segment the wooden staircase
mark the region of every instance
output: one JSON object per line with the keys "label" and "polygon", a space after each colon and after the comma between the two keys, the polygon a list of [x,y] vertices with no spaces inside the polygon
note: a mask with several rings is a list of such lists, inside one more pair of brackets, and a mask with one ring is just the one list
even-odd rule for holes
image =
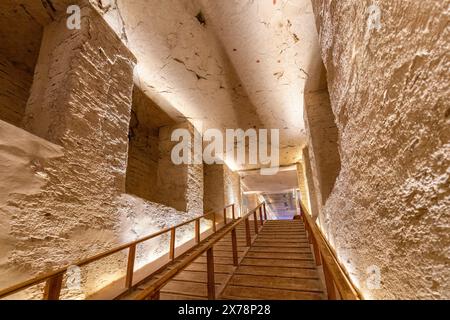
{"label": "wooden staircase", "polygon": [[299,220],[285,221],[267,221],[247,253],[220,296],[222,299],[245,300],[249,299],[266,300],[301,300],[322,299],[326,298],[319,276],[303,223]]}
{"label": "wooden staircase", "polygon": [[[268,220],[265,203],[261,203],[258,207],[239,218],[235,216],[235,204],[229,205],[223,209],[222,221],[217,222],[217,213],[210,213],[168,228],[129,243],[122,245],[73,264],[80,267],[96,262],[124,250],[128,250],[128,260],[126,274],[123,280],[125,286],[119,289],[118,294],[111,295],[110,299],[138,300],[239,299],[275,300],[348,299],[360,299],[360,295],[351,282],[328,243],[304,206],[300,202],[301,212],[300,220]],[[169,234],[169,250],[166,262],[157,270],[137,279],[138,271],[134,269],[136,246],[164,234]],[[59,300],[68,266],[60,269],[23,282],[0,291],[0,299],[7,297],[41,283],[45,283],[43,294],[43,300]],[[193,245],[185,250],[175,246],[177,229],[192,223],[195,225]],[[212,221],[212,229],[203,234],[200,227],[202,218]]]}
{"label": "wooden staircase", "polygon": [[[226,237],[213,246],[215,283],[215,291],[218,299],[247,300],[252,299],[263,300],[267,299],[298,300],[325,299],[325,295],[314,260],[303,223],[299,219],[290,221],[267,221],[259,230],[259,234],[255,233],[254,223],[249,223],[252,245],[247,248],[245,227],[242,223],[236,229],[238,253],[238,267],[234,267],[231,240]],[[164,300],[208,300],[207,284],[208,280],[207,267],[207,257],[204,253],[171,280],[161,289],[159,299]]]}
{"label": "wooden staircase", "polygon": [[[163,287],[160,292],[160,300],[208,300],[207,283],[208,278],[207,273],[207,260],[206,253],[204,253]],[[236,269],[233,260],[233,250],[232,246],[231,235],[229,234],[214,245],[213,250],[214,260],[215,290],[217,294],[223,291],[226,285],[230,280]],[[242,261],[248,250],[246,246],[246,233],[245,226],[242,224],[236,228],[236,233],[237,253],[239,261]],[[250,233],[253,240],[256,236],[254,224],[249,224]]]}

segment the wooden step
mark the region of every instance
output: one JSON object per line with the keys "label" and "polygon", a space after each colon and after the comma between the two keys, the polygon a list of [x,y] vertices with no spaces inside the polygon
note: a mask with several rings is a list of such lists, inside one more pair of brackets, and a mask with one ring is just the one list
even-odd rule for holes
{"label": "wooden step", "polygon": [[[233,263],[233,259],[230,257],[214,257],[214,263],[216,264],[227,265],[225,264],[232,265]],[[195,260],[195,262],[202,263],[206,263],[206,257],[199,257],[199,258]]]}
{"label": "wooden step", "polygon": [[[173,280],[187,281],[203,283],[207,284],[207,273],[205,272],[189,271],[183,271],[173,278],[175,279]],[[216,284],[221,284],[228,280],[229,275],[222,273],[217,273],[216,275],[215,273],[215,278]]]}
{"label": "wooden step", "polygon": [[280,259],[299,260],[312,260],[313,258],[312,254],[310,253],[292,253],[264,252],[257,252],[251,251],[246,254],[246,257],[250,258],[254,258],[275,259]]}
{"label": "wooden step", "polygon": [[[193,263],[186,267],[185,270],[192,271],[202,271],[206,272],[207,270],[206,264],[204,263]],[[235,267],[231,265],[221,265],[219,264],[214,267],[215,272],[224,273],[231,273],[234,271]]]}
{"label": "wooden step", "polygon": [[318,279],[319,277],[317,270],[313,269],[298,268],[286,267],[259,266],[241,266],[236,270],[235,274],[260,275],[272,276],[277,277],[300,278],[309,278]]}
{"label": "wooden step", "polygon": [[309,279],[289,278],[272,276],[252,275],[244,275],[238,274],[233,276],[228,285],[261,288],[278,289],[285,290],[300,291],[315,292],[322,293],[323,289],[319,279]]}
{"label": "wooden step", "polygon": [[285,267],[306,268],[310,268],[315,269],[315,265],[313,260],[300,260],[278,259],[265,259],[249,258],[245,257],[240,265],[255,266],[274,266]]}
{"label": "wooden step", "polygon": [[268,247],[264,246],[258,247],[259,246],[254,246],[250,248],[249,252],[264,252],[285,253],[310,253],[311,251],[309,244],[304,246],[290,247]]}
{"label": "wooden step", "polygon": [[[180,281],[172,280],[165,286],[161,289],[161,293],[165,293],[180,294],[194,296],[207,298],[207,288],[206,284],[188,281]],[[220,286],[216,285],[216,290],[218,290]]]}
{"label": "wooden step", "polygon": [[308,239],[304,236],[270,236],[262,235],[257,238],[257,241],[261,242],[262,241],[269,241],[267,242],[273,241],[290,242],[307,241]]}
{"label": "wooden step", "polygon": [[322,293],[310,292],[295,291],[275,289],[261,288],[248,287],[240,286],[228,285],[223,292],[222,297],[226,299],[241,300],[249,299],[262,300],[322,300],[324,297]]}
{"label": "wooden step", "polygon": [[260,241],[256,240],[253,244],[252,247],[300,247],[309,247],[309,243],[305,241],[290,242],[276,241],[278,242]]}
{"label": "wooden step", "polygon": [[161,292],[160,295],[160,300],[207,300],[207,298],[206,297],[196,296],[192,296],[185,294],[175,294],[171,293]]}

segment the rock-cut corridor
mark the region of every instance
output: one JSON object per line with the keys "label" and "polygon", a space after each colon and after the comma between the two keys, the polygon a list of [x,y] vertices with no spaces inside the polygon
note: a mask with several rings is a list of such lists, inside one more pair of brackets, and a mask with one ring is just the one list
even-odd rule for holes
{"label": "rock-cut corridor", "polygon": [[0,5],[0,299],[149,299],[153,300],[242,299],[450,299],[450,86],[449,1],[353,0],[35,0],[1,0]]}

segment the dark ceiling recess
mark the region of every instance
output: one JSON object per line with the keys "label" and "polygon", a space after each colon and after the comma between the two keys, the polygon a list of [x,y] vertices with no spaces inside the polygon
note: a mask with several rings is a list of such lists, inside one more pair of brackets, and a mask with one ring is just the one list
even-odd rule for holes
{"label": "dark ceiling recess", "polygon": [[196,15],[196,18],[199,22],[201,25],[206,25],[206,20],[202,11],[198,11],[200,12]]}

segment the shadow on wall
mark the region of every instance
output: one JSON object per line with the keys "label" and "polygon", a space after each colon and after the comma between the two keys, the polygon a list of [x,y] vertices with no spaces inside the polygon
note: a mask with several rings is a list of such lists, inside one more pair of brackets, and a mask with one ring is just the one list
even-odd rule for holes
{"label": "shadow on wall", "polygon": [[[337,178],[341,169],[341,162],[339,148],[339,136],[327,86],[327,80],[326,71],[322,63],[320,70],[320,84],[317,91],[305,91],[304,116],[308,139],[308,148],[304,153],[306,172],[309,183],[311,198],[311,202],[317,202],[312,204],[313,216],[317,217],[321,209],[325,204],[333,189]],[[309,82],[305,88],[310,88]]]}

